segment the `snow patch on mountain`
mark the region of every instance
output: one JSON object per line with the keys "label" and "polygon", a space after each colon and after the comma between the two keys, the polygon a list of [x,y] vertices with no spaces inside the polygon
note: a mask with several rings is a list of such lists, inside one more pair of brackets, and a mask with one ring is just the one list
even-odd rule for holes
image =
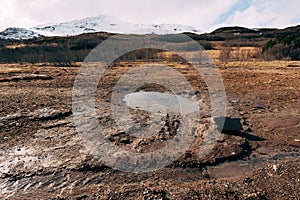
{"label": "snow patch on mountain", "polygon": [[65,36],[78,35],[83,33],[98,32],[122,33],[128,33],[149,34],[153,33],[160,34],[167,34],[187,32],[197,33],[201,32],[194,27],[175,24],[135,24],[127,22],[123,22],[111,17],[101,15],[97,17],[90,17],[78,20],[75,20],[63,23],[55,24],[41,25],[37,26],[32,29],[37,32],[41,31],[51,33],[58,36]]}
{"label": "snow patch on mountain", "polygon": [[137,24],[126,22],[120,21],[114,18],[107,16],[102,15],[95,17],[90,17],[71,21],[62,23],[52,24],[39,25],[29,29],[17,28],[9,28],[2,32],[0,32],[0,39],[31,39],[36,37],[47,36],[73,36],[85,33],[100,32],[118,33],[129,34],[133,33],[136,34],[174,34],[178,33],[189,32],[198,34],[201,32],[195,28],[191,26],[187,26],[176,24]]}
{"label": "snow patch on mountain", "polygon": [[7,29],[1,32],[0,33],[0,39],[9,40],[24,40],[36,38],[43,36],[34,31],[22,28],[12,27],[11,28],[7,28]]}

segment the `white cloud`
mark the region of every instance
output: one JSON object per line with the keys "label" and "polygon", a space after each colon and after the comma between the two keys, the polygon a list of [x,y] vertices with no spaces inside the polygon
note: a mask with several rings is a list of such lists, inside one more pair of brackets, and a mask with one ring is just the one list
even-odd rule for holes
{"label": "white cloud", "polygon": [[78,19],[89,16],[96,16],[102,14],[112,16],[124,21],[139,23],[175,23],[195,26],[203,30],[210,26],[224,12],[228,11],[238,0],[228,0],[224,1],[214,0],[209,1],[203,0],[133,0],[85,0],[81,1],[67,0],[0,0],[0,29],[12,26],[29,27],[40,24],[52,22],[61,22],[74,19]]}
{"label": "white cloud", "polygon": [[254,28],[257,27],[274,27],[283,28],[292,25],[294,25],[300,22],[299,1],[295,0],[286,1],[286,2],[279,0],[252,0],[252,5],[243,11],[234,13],[222,24],[216,25],[217,27],[221,26],[236,25],[250,27]]}
{"label": "white cloud", "polygon": [[5,28],[13,26],[24,27],[29,27],[50,22],[57,23],[90,16],[95,16],[103,14],[112,16],[124,21],[136,23],[174,23],[194,26],[204,31],[211,30],[214,28],[227,25],[240,25],[250,27],[284,27],[300,21],[300,13],[298,9],[299,0],[289,0],[287,4],[280,0],[251,0],[251,5],[242,11],[236,11],[228,15],[223,24],[216,24],[221,15],[230,11],[232,7],[238,3],[243,3],[243,0],[226,0],[224,1],[218,0],[122,0],[0,0],[0,31]]}

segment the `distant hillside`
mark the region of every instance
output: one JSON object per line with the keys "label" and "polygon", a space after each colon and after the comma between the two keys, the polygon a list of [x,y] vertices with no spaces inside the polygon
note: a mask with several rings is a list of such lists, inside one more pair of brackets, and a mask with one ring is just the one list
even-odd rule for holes
{"label": "distant hillside", "polygon": [[283,30],[278,31],[278,32],[273,39],[269,40],[263,47],[263,52],[266,52],[272,55],[277,59],[285,59],[300,60],[300,26],[295,26],[297,27],[290,27]]}
{"label": "distant hillside", "polygon": [[[203,34],[185,33],[198,42],[207,50],[211,50],[220,61],[241,60],[245,61],[251,59],[261,59],[265,60],[280,59],[286,59],[299,60],[300,32],[300,26],[281,29],[249,29],[241,27],[226,27],[218,29],[210,33]],[[97,33],[87,33],[75,36],[61,37],[41,37],[24,40],[0,40],[0,63],[22,63],[26,62],[33,63],[55,63],[58,65],[69,65],[73,62],[82,62],[92,49],[96,47],[99,43],[113,35],[112,33],[99,32]]]}
{"label": "distant hillside", "polygon": [[211,33],[213,34],[241,34],[258,33],[258,31],[254,29],[250,29],[242,27],[234,26],[236,27],[224,27],[217,29],[216,30]]}

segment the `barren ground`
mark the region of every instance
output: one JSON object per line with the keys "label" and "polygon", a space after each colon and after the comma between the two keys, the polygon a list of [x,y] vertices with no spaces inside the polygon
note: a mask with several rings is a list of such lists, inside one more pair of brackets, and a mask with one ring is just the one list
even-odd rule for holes
{"label": "barren ground", "polygon": [[[197,157],[197,139],[189,150],[173,164],[157,171],[139,174],[121,172],[110,168],[94,157],[90,150],[83,144],[81,135],[75,131],[72,114],[72,87],[79,67],[61,67],[18,65],[0,65],[0,177],[0,197],[11,199],[176,199],[300,199],[300,87],[300,68],[295,65],[288,67],[273,63],[269,66],[258,63],[242,66],[227,66],[220,68],[227,95],[228,105],[228,117],[240,118],[243,127],[243,131],[222,133],[209,155],[201,159]],[[152,150],[151,142],[160,145],[177,133],[167,120],[165,128],[152,139],[131,138],[115,129],[109,115],[109,111],[100,106],[98,110],[100,124],[106,127],[106,137],[116,144],[132,150],[141,152]],[[135,64],[122,63],[107,72],[98,93],[99,105],[110,104],[110,95],[114,84],[123,71],[132,68]],[[205,94],[205,85],[194,72],[184,65],[169,64],[185,75],[199,94]],[[145,119],[146,114],[131,110],[132,115],[141,120]],[[199,138],[206,130],[201,127],[197,133]],[[144,90],[164,90],[161,88],[145,87]],[[207,119],[203,118],[199,125],[205,125]]]}

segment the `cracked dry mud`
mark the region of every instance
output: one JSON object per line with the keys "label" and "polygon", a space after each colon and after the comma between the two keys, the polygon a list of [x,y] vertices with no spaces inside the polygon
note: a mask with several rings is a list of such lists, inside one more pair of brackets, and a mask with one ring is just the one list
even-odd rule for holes
{"label": "cracked dry mud", "polygon": [[[193,117],[189,125],[195,127],[195,137],[189,148],[177,159],[169,165],[154,172],[140,173],[127,173],[110,168],[97,158],[97,151],[86,144],[81,134],[75,131],[72,110],[72,88],[79,67],[68,68],[45,66],[17,66],[5,65],[0,68],[0,88],[1,92],[0,103],[0,197],[6,199],[160,199],[299,199],[300,177],[300,134],[300,88],[300,68],[258,67],[248,67],[220,68],[228,99],[227,117],[241,121],[242,130],[225,130],[214,140],[212,148],[207,155],[199,156],[204,150],[200,145],[210,132],[216,129],[209,114],[209,99],[205,82],[186,64],[168,63],[184,75],[197,93],[192,98],[197,100],[201,109],[199,118]],[[99,85],[96,102],[97,120],[104,129],[103,135],[109,142],[126,150],[138,153],[150,152],[165,146],[169,140],[175,138],[183,116],[172,114],[167,115],[163,114],[159,115],[162,124],[160,128],[145,137],[138,137],[139,128],[151,124],[152,120],[147,111],[129,108],[131,118],[139,127],[121,127],[116,125],[110,109],[110,100],[114,86],[123,73],[140,63],[120,63],[107,70]],[[158,85],[145,85],[138,90],[172,93],[168,89]],[[123,118],[124,124],[129,118]],[[159,76],[168,76],[166,73]]]}

